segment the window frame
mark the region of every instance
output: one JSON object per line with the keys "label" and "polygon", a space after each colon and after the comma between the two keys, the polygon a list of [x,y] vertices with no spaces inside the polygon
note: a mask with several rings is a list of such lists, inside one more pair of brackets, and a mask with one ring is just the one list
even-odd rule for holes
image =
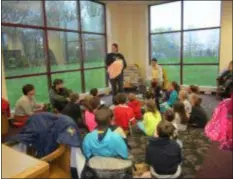
{"label": "window frame", "polygon": [[[175,33],[180,33],[180,62],[178,63],[159,63],[160,65],[167,66],[172,66],[177,65],[175,66],[180,66],[180,80],[179,82],[182,86],[183,84],[183,74],[184,72],[183,67],[186,66],[193,66],[197,65],[210,66],[218,66],[218,72],[220,69],[220,64],[219,66],[220,57],[220,53],[221,33],[221,25],[222,20],[221,16],[222,12],[222,3],[221,1],[220,8],[220,25],[218,26],[209,27],[199,28],[188,29],[184,29],[184,1],[182,0],[171,0],[173,1],[169,1],[153,4],[148,5],[148,20],[149,18],[148,25],[148,34],[149,60],[148,64],[150,65],[152,56],[151,54],[152,50],[151,39],[152,39],[152,35],[166,34]],[[184,45],[184,32],[188,32],[204,30],[211,30],[214,29],[219,29],[219,36],[218,55],[218,59],[217,63],[184,63],[183,51]],[[181,26],[180,30],[169,31],[161,32],[151,32],[151,28],[150,30],[151,24],[151,7],[153,6],[157,6],[170,3],[177,2],[180,1],[181,3]]]}
{"label": "window frame", "polygon": [[[97,67],[85,67],[84,65],[83,44],[82,46],[83,40],[83,34],[85,34],[100,35],[104,37],[105,44],[104,48],[106,55],[107,53],[107,35],[106,14],[106,5],[103,3],[98,1],[98,2],[91,0],[88,1],[98,4],[101,4],[103,7],[104,13],[103,11],[104,17],[104,33],[86,31],[82,31],[81,19],[81,15],[80,0],[76,1],[77,8],[76,6],[78,19],[78,28],[77,30],[71,29],[66,29],[58,27],[49,27],[47,26],[46,5],[46,1],[44,0],[40,0],[40,3],[42,3],[41,15],[43,20],[43,25],[40,26],[36,25],[20,24],[5,22],[1,21],[1,26],[8,27],[18,28],[33,29],[37,30],[39,29],[43,31],[44,33],[44,45],[45,57],[44,61],[46,68],[46,72],[39,73],[27,74],[11,76],[6,76],[5,78],[6,80],[11,79],[22,78],[38,76],[45,75],[47,76],[48,86],[48,90],[51,88],[52,84],[52,74],[64,73],[69,72],[80,72],[81,74],[81,88],[83,93],[86,92],[85,86],[85,78],[84,74],[85,70],[96,69],[105,69],[106,71],[106,65]],[[61,32],[72,32],[76,33],[79,37],[80,41],[79,40],[80,52],[80,68],[67,70],[52,71],[49,56],[49,43],[48,32],[49,30]],[[107,73],[106,74],[105,87],[108,87]]]}

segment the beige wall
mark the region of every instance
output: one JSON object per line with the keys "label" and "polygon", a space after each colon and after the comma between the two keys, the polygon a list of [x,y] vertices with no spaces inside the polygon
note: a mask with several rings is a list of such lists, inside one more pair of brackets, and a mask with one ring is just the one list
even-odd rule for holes
{"label": "beige wall", "polygon": [[2,89],[1,93],[3,94],[1,94],[3,98],[8,99],[7,95],[6,84],[5,78],[4,67],[3,69],[4,65],[3,63],[4,59],[3,61],[3,55],[1,56],[2,58],[2,69],[1,74],[2,86],[1,91]]}
{"label": "beige wall", "polygon": [[[112,2],[106,2],[107,8],[107,12],[108,20],[107,18],[108,27],[108,46],[110,52],[111,43],[115,42],[119,43],[120,51],[125,55],[126,59],[129,64],[136,63],[140,66],[142,74],[145,76],[148,68],[148,33],[148,2],[142,3],[143,2],[137,3],[135,2],[131,4],[130,2],[126,3]],[[226,66],[232,58],[232,1],[222,1],[222,27],[221,31],[220,54],[220,70],[226,67]]]}
{"label": "beige wall", "polygon": [[220,70],[224,69],[232,59],[232,1],[223,1],[222,6],[222,10],[221,31],[221,37],[220,54]]}
{"label": "beige wall", "polygon": [[111,3],[107,3],[107,29],[108,37],[107,35],[108,41],[108,51],[111,52],[111,44],[115,42],[119,44],[120,52],[124,55],[126,59],[128,64],[133,64],[135,63],[141,66],[141,73],[145,74],[145,67],[148,61],[148,30],[147,17],[148,13],[147,12],[148,6],[145,4],[131,4]]}

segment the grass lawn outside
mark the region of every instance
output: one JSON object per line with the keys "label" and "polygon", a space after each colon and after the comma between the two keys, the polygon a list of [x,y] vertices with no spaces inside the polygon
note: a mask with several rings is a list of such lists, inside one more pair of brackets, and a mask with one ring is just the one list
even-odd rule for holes
{"label": "grass lawn outside", "polygon": [[[41,75],[37,76],[23,78],[11,79],[6,80],[8,98],[10,102],[11,108],[13,108],[15,104],[17,99],[22,95],[21,89],[23,85],[28,84],[34,84],[36,91],[36,100],[39,102],[49,102],[48,96],[47,75]],[[203,86],[216,86],[216,79],[218,72],[218,66],[206,66],[202,65],[194,66],[189,66],[183,65],[183,81],[185,85],[195,84]],[[92,88],[96,87],[97,88],[102,88],[106,87],[105,80],[106,80],[105,75],[106,73],[105,68],[101,68],[102,69],[85,70],[84,74],[86,91],[88,91]],[[64,80],[66,87],[71,89],[75,92],[81,93],[81,74],[78,70],[77,72],[72,72],[60,73],[52,74],[52,81],[56,78],[60,78]],[[180,65],[174,66],[170,66],[162,65],[166,70],[168,75],[169,81],[175,81],[180,82]],[[33,71],[33,73],[38,73],[38,71],[43,70],[43,67],[39,68],[28,68],[20,69],[20,68],[12,70],[11,71],[7,70],[8,75],[10,74],[11,76],[16,75],[28,74],[28,70]],[[57,70],[72,69],[77,69],[77,64],[70,64],[69,65],[65,65],[55,66],[52,67]],[[86,66],[90,67],[103,66],[102,60],[97,62],[92,62],[88,65],[86,62]]]}

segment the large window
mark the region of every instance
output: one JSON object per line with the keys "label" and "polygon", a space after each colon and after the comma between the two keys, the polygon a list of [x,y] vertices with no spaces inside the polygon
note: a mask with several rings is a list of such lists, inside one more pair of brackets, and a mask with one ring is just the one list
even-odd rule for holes
{"label": "large window", "polygon": [[48,102],[48,90],[55,78],[59,78],[63,79],[67,87],[76,92],[84,92],[93,87],[101,88],[106,87],[106,78],[104,57],[106,53],[106,41],[105,6],[101,3],[90,1],[44,1],[2,1],[2,52],[3,52],[6,82],[8,93],[8,97],[12,106],[13,106],[18,98],[22,95],[21,88],[24,84],[30,83],[35,85],[36,89],[36,97],[39,102]]}
{"label": "large window", "polygon": [[218,72],[219,58],[220,27],[221,7],[221,1],[174,1],[172,2],[148,6],[150,14],[149,19],[150,24],[149,31],[150,40],[149,43],[150,48],[149,53],[150,59],[155,56],[158,60],[158,61],[164,68],[168,74],[169,80],[176,81],[186,85],[195,84],[203,86],[215,86],[216,84],[215,80]]}

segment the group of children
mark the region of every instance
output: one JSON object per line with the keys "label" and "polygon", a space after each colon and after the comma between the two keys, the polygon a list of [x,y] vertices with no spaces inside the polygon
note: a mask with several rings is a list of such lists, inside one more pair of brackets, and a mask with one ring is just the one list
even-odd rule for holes
{"label": "group of children", "polygon": [[[71,117],[77,124],[80,128],[84,128],[88,131],[83,140],[82,150],[86,158],[89,159],[94,156],[112,157],[116,157],[128,160],[130,147],[127,142],[127,136],[131,128],[141,131],[145,135],[151,137],[146,152],[146,161],[153,169],[153,171],[159,175],[166,175],[175,174],[179,167],[182,161],[181,147],[182,145],[177,138],[179,132],[186,130],[188,126],[199,127],[203,128],[207,120],[207,116],[201,105],[202,100],[199,94],[198,86],[191,86],[187,89],[180,89],[179,85],[175,82],[171,83],[169,90],[163,93],[163,97],[160,101],[158,107],[158,99],[154,99],[153,86],[144,95],[144,100],[137,99],[136,95],[132,93],[128,94],[124,93],[120,93],[113,97],[113,104],[108,107],[100,98],[96,88],[90,90],[90,94],[81,99],[77,93],[69,93],[69,96],[63,96],[57,92],[59,88],[63,88],[63,80],[55,80],[53,90],[50,92],[50,96],[53,97],[52,103],[54,107],[58,106],[58,112]],[[34,88],[30,88],[25,92],[25,96],[30,96]]]}
{"label": "group of children", "polygon": [[[136,95],[132,93],[128,94],[120,93],[113,97],[113,104],[109,107],[100,102],[100,99],[97,92],[93,95],[92,91],[96,91],[98,89],[92,89],[89,96],[85,98],[80,103],[84,111],[84,125],[87,126],[89,133],[84,137],[83,148],[84,155],[89,159],[93,156],[116,157],[127,159],[129,155],[128,149],[131,147],[127,144],[127,136],[131,127],[142,131],[145,135],[150,137],[146,153],[146,161],[153,169],[156,174],[161,175],[171,175],[176,173],[182,161],[182,156],[181,152],[182,142],[178,140],[178,133],[186,130],[188,126],[195,127],[204,128],[207,121],[207,115],[201,105],[202,100],[199,94],[198,87],[192,85],[187,89],[179,89],[179,85],[175,82],[172,82],[167,98],[165,97],[165,101],[160,104],[160,111],[157,107],[153,92],[147,91],[143,100],[137,99]],[[164,111],[161,110],[163,105],[167,105]]]}

